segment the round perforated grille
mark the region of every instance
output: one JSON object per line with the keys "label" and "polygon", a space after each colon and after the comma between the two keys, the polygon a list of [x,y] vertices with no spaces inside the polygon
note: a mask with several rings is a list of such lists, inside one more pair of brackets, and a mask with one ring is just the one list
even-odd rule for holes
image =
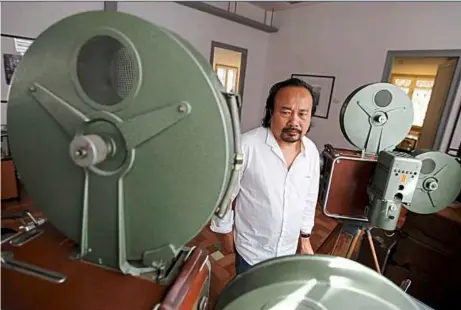
{"label": "round perforated grille", "polygon": [[434,160],[429,158],[425,158],[427,159],[422,160],[422,164],[421,173],[426,175],[430,174],[435,170],[436,164]]}
{"label": "round perforated grille", "polygon": [[379,107],[387,107],[392,101],[392,94],[390,91],[386,90],[379,90],[375,96],[374,100],[375,104]]}
{"label": "round perforated grille", "polygon": [[77,74],[79,82],[83,90],[89,98],[99,104],[106,105],[113,105],[118,103],[125,99],[133,88],[135,76],[137,74],[133,59],[126,47],[117,40],[109,36],[95,36],[86,42],[82,47],[78,56],[77,63]]}

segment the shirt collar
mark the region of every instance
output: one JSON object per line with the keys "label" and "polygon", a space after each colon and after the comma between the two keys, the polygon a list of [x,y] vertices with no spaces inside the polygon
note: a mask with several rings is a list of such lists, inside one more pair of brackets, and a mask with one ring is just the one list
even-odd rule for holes
{"label": "shirt collar", "polygon": [[[266,128],[267,133],[266,140],[266,144],[270,146],[272,148],[278,148],[280,147],[273,134],[270,128],[268,128],[270,127]],[[304,135],[301,140],[302,142],[302,148],[301,153],[305,158],[307,155],[307,139]]]}

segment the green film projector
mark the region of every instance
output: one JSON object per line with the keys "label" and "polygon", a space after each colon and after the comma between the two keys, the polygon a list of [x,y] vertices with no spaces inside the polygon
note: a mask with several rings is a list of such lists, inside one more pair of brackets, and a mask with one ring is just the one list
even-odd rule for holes
{"label": "green film projector", "polygon": [[369,203],[365,211],[371,226],[388,230],[395,230],[402,206],[413,212],[423,214],[435,213],[447,207],[455,200],[461,190],[461,165],[459,159],[438,151],[418,150],[408,153],[395,151],[396,146],[405,138],[412,126],[413,120],[413,103],[404,91],[396,86],[385,83],[377,83],[358,88],[347,99],[341,110],[340,124],[343,133],[349,142],[359,148],[363,155],[375,155],[377,159],[373,174],[367,189],[369,199]]}
{"label": "green film projector", "polygon": [[[2,239],[2,307],[9,309],[207,309],[210,266],[207,253],[195,247],[185,246],[209,221],[214,214],[224,216],[230,205],[229,197],[241,164],[238,97],[225,93],[210,65],[190,44],[174,33],[128,14],[96,11],[74,15],[57,22],[41,34],[28,50],[15,73],[9,95],[8,131],[12,154],[20,176],[37,209],[43,211],[43,218],[30,217],[32,221],[20,227],[15,238]],[[356,309],[417,310],[417,305],[403,290],[371,269],[344,258],[317,255],[283,257],[262,263],[234,279],[223,291],[214,309],[307,309],[311,310]],[[40,228],[42,233],[28,236]]]}

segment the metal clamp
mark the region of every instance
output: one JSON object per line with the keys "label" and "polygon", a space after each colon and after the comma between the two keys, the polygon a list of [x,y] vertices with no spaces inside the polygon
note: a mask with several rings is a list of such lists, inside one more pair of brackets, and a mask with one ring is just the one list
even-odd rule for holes
{"label": "metal clamp", "polygon": [[19,219],[23,225],[19,227],[19,231],[16,233],[6,238],[1,241],[1,245],[6,244],[4,243],[10,242],[11,245],[16,246],[21,246],[36,238],[44,232],[41,230],[37,230],[37,228],[45,223],[47,219],[43,218],[36,219],[28,210],[25,214],[32,220],[27,223],[22,219]]}
{"label": "metal clamp", "polygon": [[231,200],[234,187],[238,179],[240,171],[243,165],[243,155],[241,152],[240,125],[239,121],[240,121],[238,108],[239,104],[239,99],[238,95],[227,93],[223,93],[227,101],[231,115],[232,121],[232,125],[234,133],[234,146],[235,150],[233,162],[234,161],[233,168],[231,174],[229,185],[226,191],[220,204],[215,213],[216,216],[221,219],[230,211],[232,202]]}
{"label": "metal clamp", "polygon": [[63,283],[67,279],[66,276],[60,274],[34,265],[15,260],[12,252],[1,252],[1,267],[12,270],[17,271],[24,274],[33,276],[55,283]]}

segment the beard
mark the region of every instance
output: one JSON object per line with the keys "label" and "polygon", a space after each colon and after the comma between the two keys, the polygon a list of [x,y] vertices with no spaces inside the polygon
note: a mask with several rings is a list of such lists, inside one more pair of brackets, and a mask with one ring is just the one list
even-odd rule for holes
{"label": "beard", "polygon": [[287,127],[282,130],[280,137],[283,141],[290,143],[294,143],[299,141],[302,137],[302,132],[298,129],[291,127]]}

